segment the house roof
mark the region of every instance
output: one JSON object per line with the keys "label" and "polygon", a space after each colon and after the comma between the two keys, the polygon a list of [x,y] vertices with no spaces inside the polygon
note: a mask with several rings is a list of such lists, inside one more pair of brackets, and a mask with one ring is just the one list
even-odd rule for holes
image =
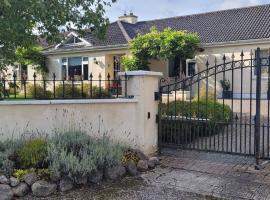
{"label": "house roof", "polygon": [[145,34],[149,32],[151,27],[154,26],[161,31],[169,27],[175,30],[185,30],[189,32],[197,32],[201,40],[202,44],[209,44],[226,42],[265,39],[270,38],[270,4],[264,5],[256,6],[219,11],[183,16],[168,18],[146,21],[142,21],[132,24],[121,21],[111,23],[108,28],[105,40],[99,40],[90,33],[84,37],[92,46],[91,48],[99,47],[114,46],[128,44],[128,38],[133,38],[138,34]]}

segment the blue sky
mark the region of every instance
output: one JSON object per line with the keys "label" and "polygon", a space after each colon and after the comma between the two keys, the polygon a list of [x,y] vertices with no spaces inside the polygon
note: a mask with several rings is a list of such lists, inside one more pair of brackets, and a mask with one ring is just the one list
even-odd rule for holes
{"label": "blue sky", "polygon": [[212,11],[233,8],[249,6],[270,3],[270,0],[117,0],[117,3],[113,4],[111,8],[108,8],[106,14],[109,18],[111,22],[115,20],[126,11],[128,13],[131,11],[138,16],[140,21],[144,20],[148,20],[175,16],[179,16],[197,13],[207,12]]}

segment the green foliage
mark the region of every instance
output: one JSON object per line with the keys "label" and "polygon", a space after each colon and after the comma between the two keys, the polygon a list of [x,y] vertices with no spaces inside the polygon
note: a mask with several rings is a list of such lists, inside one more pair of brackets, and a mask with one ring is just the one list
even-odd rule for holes
{"label": "green foliage", "polygon": [[95,139],[90,137],[85,133],[80,131],[74,132],[70,131],[62,134],[58,134],[51,138],[48,148],[48,157],[50,164],[50,169],[54,174],[68,175],[72,178],[79,176],[83,176],[91,173],[99,168],[102,168],[106,166],[112,166],[117,164],[121,162],[122,152],[122,148],[118,145],[112,144],[108,138],[99,139]]}
{"label": "green foliage", "polygon": [[123,56],[121,62],[122,60],[122,64],[125,68],[125,71],[129,71],[142,70],[147,70],[148,72],[149,68],[148,63],[146,60],[141,60],[133,56],[131,56],[125,55],[127,56]]}
{"label": "green foliage", "polygon": [[45,180],[49,180],[52,174],[53,173],[49,170],[51,169],[45,168],[41,169],[36,169],[36,173],[37,173],[40,179]]}
{"label": "green foliage", "polygon": [[30,169],[16,169],[13,174],[13,176],[17,178],[18,180],[23,181],[24,176],[31,173],[35,172],[37,174],[40,179],[45,180],[49,180],[52,173],[49,169],[45,168],[39,169],[32,168]]}
{"label": "green foliage", "polygon": [[98,0],[63,0],[45,1],[19,0],[0,0],[0,47],[0,70],[9,63],[16,61],[16,56],[14,51],[17,47],[28,48],[36,44],[38,40],[38,37],[44,38],[51,42],[60,42],[63,36],[60,32],[64,27],[66,30],[77,29],[79,33],[85,34],[87,30],[91,29],[93,33],[101,37],[105,35],[106,28],[109,21],[105,16],[105,8],[111,4],[111,2],[115,2],[115,0],[107,0],[102,1]]}
{"label": "green foliage", "polygon": [[44,86],[39,84],[36,84],[34,88],[34,84],[29,84],[31,85],[28,85],[26,90],[27,96],[33,97],[33,98],[35,97],[37,99],[48,99],[52,97],[53,95],[51,91],[47,90],[46,90],[44,95]]}
{"label": "green foliage", "polygon": [[[227,105],[224,105],[224,112],[223,109],[223,104],[213,101],[209,100],[208,102],[204,101],[192,101],[190,105],[190,102],[182,101],[177,101],[176,104],[176,114],[181,116],[188,117],[204,119],[208,119],[212,121],[213,122],[230,122],[232,119],[232,112],[231,108]],[[170,102],[169,105],[169,113],[174,113],[175,106],[175,102]],[[166,113],[167,109],[167,105],[163,103],[162,110],[163,108],[163,113]]]}
{"label": "green foliage", "polygon": [[189,33],[185,31],[175,31],[169,28],[162,30],[164,31],[159,31],[153,26],[148,34],[143,35],[139,35],[132,40],[129,45],[130,51],[131,49],[132,58],[124,58],[124,68],[134,70],[143,69],[150,69],[147,65],[149,59],[168,59],[173,58],[176,56],[180,56],[182,59],[193,58],[196,50],[199,48],[200,41],[197,33]]}
{"label": "green foliage", "polygon": [[15,170],[15,171],[13,175],[14,177],[21,181],[22,181],[24,176],[32,172],[33,171],[31,171],[28,169],[19,169]]}
{"label": "green foliage", "polygon": [[29,141],[20,149],[19,153],[18,153],[21,165],[22,168],[41,167],[43,167],[44,166],[46,162],[47,152],[47,141],[43,139],[34,139]]}
{"label": "green foliage", "polygon": [[21,64],[23,66],[31,65],[35,66],[35,70],[40,74],[45,75],[48,73],[48,69],[46,67],[45,60],[46,62],[46,57],[41,53],[42,49],[41,47],[37,46],[31,46],[27,48],[23,47],[18,47],[15,52],[17,62]]}

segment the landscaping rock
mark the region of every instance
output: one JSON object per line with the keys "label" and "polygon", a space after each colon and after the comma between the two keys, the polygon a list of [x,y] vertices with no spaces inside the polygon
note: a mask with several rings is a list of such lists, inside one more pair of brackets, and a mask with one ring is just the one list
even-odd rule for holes
{"label": "landscaping rock", "polygon": [[151,169],[155,168],[155,166],[159,164],[159,159],[156,157],[151,157],[148,161],[148,167]]}
{"label": "landscaping rock", "polygon": [[105,171],[105,178],[107,179],[114,180],[118,178],[122,177],[126,174],[126,170],[124,166],[120,165],[110,168],[106,168]]}
{"label": "landscaping rock", "polygon": [[0,184],[5,184],[9,185],[10,183],[10,181],[6,176],[2,175],[0,177]]}
{"label": "landscaping rock", "polygon": [[88,177],[88,181],[92,183],[97,184],[101,182],[103,178],[103,170],[97,170],[97,171],[93,173]]}
{"label": "landscaping rock", "polygon": [[148,161],[146,160],[139,160],[138,165],[137,163],[137,167],[138,171],[143,172],[147,171],[148,169]]}
{"label": "landscaping rock", "polygon": [[60,191],[65,192],[71,190],[73,187],[73,182],[70,178],[67,177],[63,178],[61,181],[60,179],[59,187]]}
{"label": "landscaping rock", "polygon": [[10,180],[10,184],[13,188],[14,187],[18,186],[20,182],[17,178],[13,177],[11,177]]}
{"label": "landscaping rock", "polygon": [[29,187],[27,184],[22,182],[23,183],[21,183],[17,186],[13,188],[12,189],[12,190],[14,194],[14,196],[21,197],[25,196],[29,191],[30,188]]}
{"label": "landscaping rock", "polygon": [[56,193],[57,186],[56,184],[47,182],[48,181],[40,180],[36,182],[32,185],[32,187],[31,188],[34,196],[39,197],[46,197],[52,195],[55,191]]}
{"label": "landscaping rock", "polygon": [[6,159],[8,160],[4,160],[2,164],[2,168],[1,170],[5,175],[10,176],[14,173],[14,162],[10,160]]}
{"label": "landscaping rock", "polygon": [[150,160],[149,161],[154,163],[155,165],[155,166],[160,164],[160,161],[158,157],[152,157],[148,159]]}
{"label": "landscaping rock", "polygon": [[14,195],[13,194],[11,187],[9,185],[1,184],[0,185],[0,200],[12,200]]}
{"label": "landscaping rock", "polygon": [[137,149],[133,150],[135,151],[140,160],[148,160],[148,158],[141,150]]}
{"label": "landscaping rock", "polygon": [[23,179],[29,186],[32,186],[35,182],[39,180],[38,175],[37,174],[33,172],[34,173],[30,173],[24,176]]}
{"label": "landscaping rock", "polygon": [[76,176],[74,179],[75,183],[79,185],[86,185],[87,183],[87,176]]}
{"label": "landscaping rock", "polygon": [[53,182],[59,182],[61,179],[61,175],[60,174],[52,173],[50,176],[50,180]]}
{"label": "landscaping rock", "polygon": [[127,172],[132,176],[136,176],[138,173],[137,167],[135,163],[133,162],[128,162],[125,167],[126,167]]}

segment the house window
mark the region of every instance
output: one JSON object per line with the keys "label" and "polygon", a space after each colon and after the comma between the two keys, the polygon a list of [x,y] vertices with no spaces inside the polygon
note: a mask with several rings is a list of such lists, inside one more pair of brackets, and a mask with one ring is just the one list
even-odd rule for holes
{"label": "house window", "polygon": [[[269,60],[268,57],[269,59],[269,50],[267,49],[264,49],[260,50],[260,58],[265,58],[261,60],[261,76],[264,77],[268,77]],[[255,67],[254,69],[254,73],[255,77],[257,75],[257,71]],[[255,49],[255,60],[256,58],[257,52]],[[256,63],[253,64],[256,66]]]}
{"label": "house window", "polygon": [[83,80],[88,80],[88,65],[89,65],[88,61],[88,57],[71,57],[67,58],[62,58],[62,79],[65,80],[81,80],[83,77]]}
{"label": "house window", "polygon": [[120,73],[121,69],[121,59],[120,61],[121,57],[119,56],[114,56],[114,78],[115,80],[118,74],[119,71]]}
{"label": "house window", "polygon": [[196,60],[194,59],[187,59],[186,62],[186,76],[189,77],[194,76],[196,74],[197,68]]}
{"label": "house window", "polygon": [[81,43],[82,41],[77,37],[74,36],[70,38],[70,40],[69,38],[65,44],[72,44]]}

